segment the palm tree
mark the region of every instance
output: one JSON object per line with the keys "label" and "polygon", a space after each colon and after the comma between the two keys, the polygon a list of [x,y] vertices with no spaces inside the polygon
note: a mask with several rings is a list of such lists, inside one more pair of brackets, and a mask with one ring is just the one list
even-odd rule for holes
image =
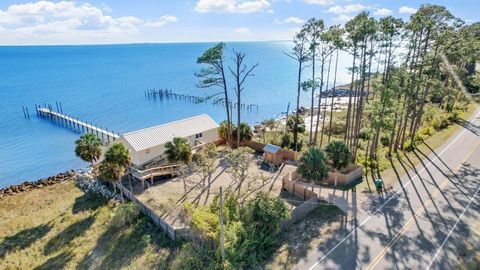
{"label": "palm tree", "polygon": [[95,135],[90,133],[88,133],[81,135],[79,139],[75,141],[76,146],[75,149],[75,154],[83,160],[90,163],[93,170],[95,162],[100,158],[102,151],[101,147],[103,142]]}
{"label": "palm tree", "polygon": [[[190,162],[192,157],[192,153],[191,146],[185,138],[175,137],[172,141],[165,144],[166,149],[165,153],[169,162],[176,163],[181,163],[187,166]],[[182,173],[183,179],[184,189],[185,195],[187,191],[186,188],[186,182],[185,173]]]}
{"label": "palm tree", "polygon": [[326,146],[325,151],[327,154],[328,159],[332,166],[335,170],[335,187],[337,184],[337,180],[339,171],[342,169],[347,167],[350,163],[351,158],[351,154],[350,151],[345,143],[341,141],[332,141]]}
{"label": "palm tree", "polygon": [[298,165],[297,172],[305,179],[312,181],[312,190],[313,192],[315,182],[320,182],[324,180],[328,175],[328,166],[326,156],[324,152],[318,148],[312,147],[304,154],[300,157]]}
{"label": "palm tree", "polygon": [[[227,120],[225,120],[221,122],[218,129],[218,136],[223,140],[228,143],[228,124]],[[234,126],[231,128],[235,128]]]}
{"label": "palm tree", "polygon": [[241,123],[237,132],[237,134],[239,130],[240,138],[240,142],[249,141],[252,139],[253,135],[251,128],[247,123]]}
{"label": "palm tree", "polygon": [[[121,181],[121,177],[125,172],[128,167],[131,163],[131,159],[129,149],[122,144],[116,143],[106,151],[104,160],[101,167],[102,174],[108,179],[114,181]],[[122,198],[123,200],[123,192],[121,189]],[[113,177],[116,176],[117,180]],[[114,184],[115,193],[116,189]]]}

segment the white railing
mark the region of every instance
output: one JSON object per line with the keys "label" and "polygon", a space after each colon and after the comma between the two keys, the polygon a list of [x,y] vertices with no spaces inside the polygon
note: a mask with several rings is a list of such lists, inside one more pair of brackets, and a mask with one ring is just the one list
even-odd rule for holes
{"label": "white railing", "polygon": [[147,169],[145,170],[139,170],[133,167],[130,168],[130,171],[133,176],[138,179],[143,180],[155,177],[156,176],[166,175],[170,174],[171,175],[175,175],[179,166],[181,166],[178,164],[174,164],[170,165],[164,165]]}

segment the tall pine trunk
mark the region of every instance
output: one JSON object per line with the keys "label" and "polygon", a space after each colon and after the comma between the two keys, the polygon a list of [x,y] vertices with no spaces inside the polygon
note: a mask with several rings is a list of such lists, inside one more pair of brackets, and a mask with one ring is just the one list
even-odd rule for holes
{"label": "tall pine trunk", "polygon": [[338,59],[339,51],[340,50],[336,49],[336,57],[335,66],[334,79],[332,91],[332,96],[330,108],[329,130],[328,137],[328,143],[330,143],[332,131],[332,125],[333,113],[335,97],[335,92],[337,75]]}

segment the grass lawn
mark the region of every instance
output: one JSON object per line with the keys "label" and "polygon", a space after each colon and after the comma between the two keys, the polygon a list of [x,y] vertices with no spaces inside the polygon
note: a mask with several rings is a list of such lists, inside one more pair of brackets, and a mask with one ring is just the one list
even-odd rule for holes
{"label": "grass lawn", "polygon": [[168,241],[145,217],[141,216],[132,224],[120,227],[109,226],[109,222],[118,206],[112,205],[97,196],[85,194],[74,185],[73,181],[68,181],[40,189],[33,190],[12,196],[8,196],[0,200],[0,269],[72,269],[76,268],[85,269],[126,269],[165,268],[171,260],[173,249],[168,247]]}

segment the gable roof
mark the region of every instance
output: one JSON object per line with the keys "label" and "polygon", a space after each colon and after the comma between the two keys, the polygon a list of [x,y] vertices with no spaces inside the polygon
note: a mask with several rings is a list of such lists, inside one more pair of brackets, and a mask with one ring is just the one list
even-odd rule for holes
{"label": "gable roof", "polygon": [[192,117],[156,126],[123,134],[120,138],[123,139],[133,147],[136,152],[160,145],[170,141],[175,137],[187,137],[213,129],[220,127],[211,117],[206,114],[203,114]]}
{"label": "gable roof", "polygon": [[278,152],[281,148],[278,146],[270,144],[266,144],[263,149],[264,152],[266,152],[274,154]]}

